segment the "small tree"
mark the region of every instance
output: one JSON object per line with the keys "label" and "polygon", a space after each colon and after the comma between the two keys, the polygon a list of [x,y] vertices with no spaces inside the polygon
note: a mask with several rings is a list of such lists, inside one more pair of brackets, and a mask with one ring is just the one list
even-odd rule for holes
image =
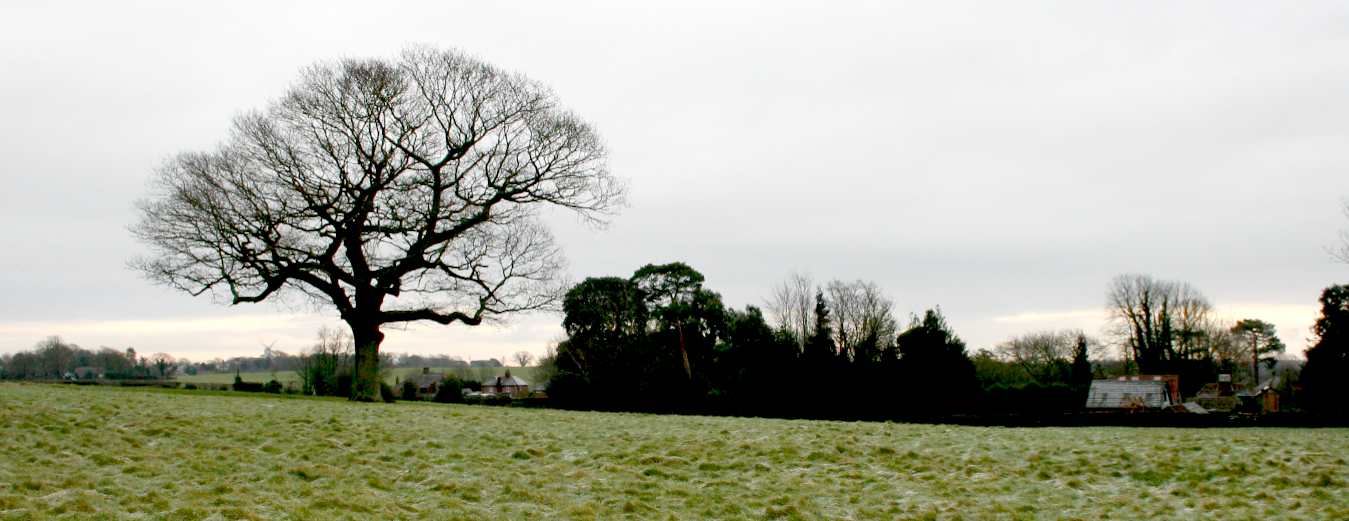
{"label": "small tree", "polygon": [[339,384],[339,374],[349,375],[353,348],[350,337],[343,331],[326,327],[319,330],[317,340],[308,353],[301,354],[296,372],[301,381],[302,393],[309,395],[332,396],[344,396],[350,389]]}
{"label": "small tree", "polygon": [[1070,382],[1072,386],[1080,390],[1084,391],[1089,387],[1093,377],[1092,366],[1088,357],[1089,347],[1089,343],[1088,339],[1084,333],[1078,332],[1074,341],[1073,350],[1073,356],[1071,364],[1070,378]]}
{"label": "small tree", "polygon": [[532,363],[534,358],[533,354],[528,351],[521,350],[514,353],[513,358],[518,367],[527,367]]}
{"label": "small tree", "polygon": [[814,306],[812,334],[806,340],[805,347],[801,357],[803,363],[809,368],[825,371],[831,377],[839,354],[834,339],[834,330],[831,317],[831,311],[822,292],[817,292]]}

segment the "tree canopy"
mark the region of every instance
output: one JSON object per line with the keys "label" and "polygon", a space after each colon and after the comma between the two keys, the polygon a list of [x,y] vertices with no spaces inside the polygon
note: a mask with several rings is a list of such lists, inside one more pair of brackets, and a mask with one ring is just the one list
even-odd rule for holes
{"label": "tree canopy", "polygon": [[224,144],[211,151],[181,153],[164,164],[153,178],[151,195],[140,203],[140,219],[133,232],[151,251],[133,263],[150,280],[196,295],[211,293],[233,304],[264,301],[280,294],[300,295],[336,311],[352,330],[356,348],[353,399],[378,399],[377,360],[383,324],[422,321],[476,325],[501,314],[551,307],[560,298],[562,255],[538,217],[540,207],[562,207],[590,220],[600,220],[622,204],[624,189],[607,169],[605,146],[591,126],[564,108],[544,85],[453,51],[413,47],[393,59],[348,59],[309,66],[286,94],[266,108],[238,116]]}

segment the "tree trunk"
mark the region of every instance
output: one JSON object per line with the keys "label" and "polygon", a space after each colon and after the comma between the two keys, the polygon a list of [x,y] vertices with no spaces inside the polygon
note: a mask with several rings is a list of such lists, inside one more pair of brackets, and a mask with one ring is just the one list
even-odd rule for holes
{"label": "tree trunk", "polygon": [[380,389],[379,360],[379,347],[384,337],[377,324],[351,323],[355,350],[352,384],[350,399],[354,401],[372,402],[381,400]]}
{"label": "tree trunk", "polygon": [[689,381],[692,381],[691,368],[687,351],[685,346],[685,342],[682,324],[678,325],[678,336],[679,346],[682,358],[683,366],[686,372],[686,375]]}
{"label": "tree trunk", "polygon": [[1255,390],[1259,383],[1259,372],[1258,368],[1259,356],[1257,340],[1258,340],[1257,336],[1253,333],[1251,334],[1252,364],[1252,390]]}

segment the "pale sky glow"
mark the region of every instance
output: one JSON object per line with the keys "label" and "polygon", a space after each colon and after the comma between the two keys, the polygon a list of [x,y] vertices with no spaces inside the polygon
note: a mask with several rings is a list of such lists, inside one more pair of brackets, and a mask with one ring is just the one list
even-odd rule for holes
{"label": "pale sky glow", "polygon": [[[899,320],[938,304],[971,350],[990,347],[1013,335],[1049,328],[1101,332],[1107,283],[1117,274],[1140,273],[1193,284],[1228,318],[1258,318],[1275,323],[1293,355],[1304,350],[1321,288],[1349,281],[1349,267],[1326,254],[1349,224],[1341,209],[1349,189],[1349,7],[1340,2],[1090,2],[784,2],[681,2],[664,6],[623,2],[234,2],[224,3],[55,1],[0,5],[0,199],[0,353],[26,349],[50,334],[90,347],[107,346],[197,358],[258,354],[266,343],[291,353],[306,348],[321,325],[339,326],[335,314],[298,302],[231,307],[150,285],[124,266],[144,250],[126,231],[151,172],[173,153],[211,148],[225,138],[230,118],[280,96],[306,64],[347,56],[390,56],[411,42],[457,48],[552,86],[563,103],[594,125],[611,149],[611,169],[631,186],[629,206],[598,231],[559,214],[549,222],[569,260],[571,278],[628,274],[645,263],[681,260],[700,270],[729,306],[759,305],[789,272],[878,282],[895,301]],[[538,354],[562,334],[558,315],[535,315],[487,327],[421,325],[389,332],[383,350],[487,358],[527,349]]]}
{"label": "pale sky glow", "polygon": [[1059,322],[1084,320],[1089,321],[1104,321],[1108,315],[1104,309],[1090,309],[1088,310],[1050,311],[1038,312],[1026,312],[1013,315],[994,317],[993,323],[1017,324],[1058,323]]}

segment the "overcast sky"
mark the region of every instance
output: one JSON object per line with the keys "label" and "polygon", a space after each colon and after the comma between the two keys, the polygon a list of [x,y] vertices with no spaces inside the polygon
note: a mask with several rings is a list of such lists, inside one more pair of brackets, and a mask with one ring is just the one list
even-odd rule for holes
{"label": "overcast sky", "polygon": [[[1101,332],[1106,285],[1117,274],[1135,272],[1192,283],[1212,300],[1222,316],[1271,320],[1294,354],[1305,349],[1322,287],[1349,281],[1349,269],[1325,253],[1349,223],[1341,211],[1349,186],[1349,14],[1343,2],[1029,2],[831,3],[829,9],[783,3],[680,2],[669,8],[639,7],[640,2],[437,2],[132,2],[6,2],[0,9],[0,218],[0,353],[25,349],[54,334],[87,347],[114,346],[199,359],[260,353],[264,343],[292,353],[307,347],[321,324],[339,325],[334,313],[297,303],[226,306],[151,285],[124,265],[144,249],[126,231],[152,171],[175,152],[208,149],[223,141],[231,117],[279,97],[306,64],[334,58],[391,56],[411,42],[454,47],[549,84],[565,104],[593,123],[611,148],[611,169],[630,184],[630,205],[606,229],[594,230],[563,216],[551,222],[576,277],[629,274],[644,263],[683,260],[702,272],[730,306],[761,305],[772,287],[795,269],[817,278],[871,279],[887,290],[901,316],[939,304],[972,351],[1028,331],[1069,327]],[[391,333],[381,349],[480,358],[543,348],[561,335],[560,317],[543,314],[489,327],[421,326]]]}

